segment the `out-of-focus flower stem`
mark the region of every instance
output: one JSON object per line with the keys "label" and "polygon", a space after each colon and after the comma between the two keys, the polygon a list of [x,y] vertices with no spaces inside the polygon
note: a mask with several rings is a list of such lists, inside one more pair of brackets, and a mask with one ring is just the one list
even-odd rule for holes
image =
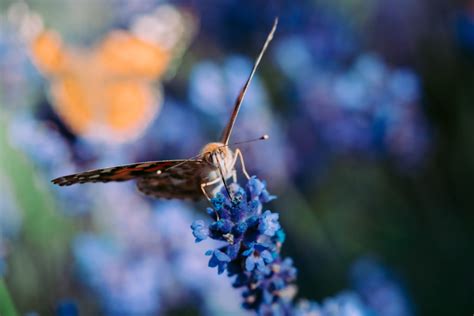
{"label": "out-of-focus flower stem", "polygon": [[4,278],[0,278],[0,315],[5,316],[17,316],[19,315],[13,302],[11,298],[11,296],[7,287],[3,279]]}
{"label": "out-of-focus flower stem", "polygon": [[[33,164],[26,158],[22,152],[12,146],[7,139],[6,120],[0,118],[0,172],[8,179],[22,215],[22,234],[26,237],[20,242],[15,244],[15,251],[8,254],[7,264],[25,256],[32,262],[37,264],[24,266],[12,265],[8,270],[8,277],[12,280],[17,280],[25,275],[29,275],[28,291],[31,295],[38,294],[41,299],[52,299],[53,291],[41,291],[43,283],[54,284],[60,279],[62,274],[57,271],[63,271],[68,254],[68,247],[75,230],[72,220],[60,216],[56,209],[53,196],[48,189],[49,181],[36,174]],[[39,267],[49,267],[48,271],[42,271]],[[11,286],[14,287],[18,283],[12,282]],[[0,298],[0,306],[5,303]],[[5,315],[0,312],[1,316]]]}
{"label": "out-of-focus flower stem", "polygon": [[319,251],[324,251],[330,258],[332,267],[341,265],[342,252],[334,241],[329,231],[315,213],[306,199],[292,184],[286,185],[284,194],[280,194],[277,203],[279,209],[292,210],[292,214],[287,215],[283,215],[281,220],[292,234],[292,238],[304,241],[310,239],[315,250]]}

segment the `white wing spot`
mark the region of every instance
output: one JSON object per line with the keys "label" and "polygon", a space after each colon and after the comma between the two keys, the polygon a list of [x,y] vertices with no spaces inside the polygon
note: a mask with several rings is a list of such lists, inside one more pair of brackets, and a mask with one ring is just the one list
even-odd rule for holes
{"label": "white wing spot", "polygon": [[89,176],[89,179],[93,179],[101,177],[100,176],[100,174],[97,174]]}
{"label": "white wing spot", "polygon": [[100,172],[103,173],[109,173],[115,168],[106,168],[108,169],[104,169]]}

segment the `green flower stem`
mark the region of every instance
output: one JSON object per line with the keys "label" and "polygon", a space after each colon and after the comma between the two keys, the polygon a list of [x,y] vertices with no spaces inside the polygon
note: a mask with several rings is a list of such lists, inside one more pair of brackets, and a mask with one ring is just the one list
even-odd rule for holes
{"label": "green flower stem", "polygon": [[9,292],[3,279],[4,278],[0,278],[0,315],[5,316],[15,316],[19,315],[12,300]]}

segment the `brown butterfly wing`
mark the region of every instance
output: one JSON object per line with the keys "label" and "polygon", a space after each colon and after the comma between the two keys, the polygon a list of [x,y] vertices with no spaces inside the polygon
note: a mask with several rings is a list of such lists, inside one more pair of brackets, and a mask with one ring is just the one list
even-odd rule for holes
{"label": "brown butterfly wing", "polygon": [[178,164],[188,162],[185,160],[168,160],[164,161],[154,161],[137,163],[101,169],[93,170],[61,177],[52,180],[53,183],[62,186],[67,186],[79,183],[107,182],[114,181],[123,181],[155,174],[159,171],[163,171]]}
{"label": "brown butterfly wing", "polygon": [[144,194],[158,198],[162,198],[171,199],[175,198],[180,199],[189,199],[196,200],[200,199],[204,196],[201,189],[201,184],[203,181],[202,175],[206,173],[207,164],[201,160],[189,160],[164,170],[162,173],[158,174],[155,173],[151,175],[142,177],[138,179],[137,184],[138,189]]}

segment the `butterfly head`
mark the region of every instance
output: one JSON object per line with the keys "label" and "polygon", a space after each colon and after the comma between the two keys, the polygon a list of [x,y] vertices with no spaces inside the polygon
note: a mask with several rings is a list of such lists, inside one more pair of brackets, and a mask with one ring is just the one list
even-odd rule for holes
{"label": "butterfly head", "polygon": [[202,150],[201,154],[204,160],[208,163],[216,167],[216,169],[219,165],[223,167],[223,171],[230,171],[226,170],[232,165],[233,158],[233,154],[229,147],[220,142],[208,143]]}

